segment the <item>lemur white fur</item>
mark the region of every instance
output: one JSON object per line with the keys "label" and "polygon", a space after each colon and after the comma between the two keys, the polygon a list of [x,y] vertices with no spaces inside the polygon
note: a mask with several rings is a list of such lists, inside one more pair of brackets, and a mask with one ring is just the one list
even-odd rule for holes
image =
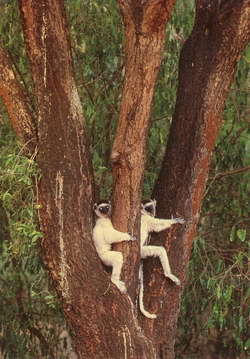
{"label": "lemur white fur", "polygon": [[122,232],[115,230],[110,219],[111,213],[111,206],[110,201],[102,200],[94,204],[93,209],[98,217],[93,231],[93,239],[96,250],[101,260],[105,265],[113,267],[112,271],[111,280],[117,287],[121,293],[126,293],[126,287],[124,282],[120,280],[120,278],[123,262],[123,256],[121,252],[111,250],[111,244],[124,241],[132,241],[136,239],[133,236],[127,233]]}
{"label": "lemur white fur", "polygon": [[139,306],[140,310],[144,316],[145,316],[150,319],[154,319],[158,316],[156,314],[152,314],[145,310],[143,302],[144,285],[143,280],[143,265],[142,261],[141,261],[139,269],[139,287],[140,285],[139,292]]}
{"label": "lemur white fur", "polygon": [[[180,218],[162,219],[155,218],[156,208],[156,200],[147,199],[142,201],[141,206],[141,234],[140,253],[142,259],[153,256],[159,258],[161,262],[165,276],[169,278],[173,281],[178,285],[180,285],[179,279],[171,273],[168,257],[165,248],[161,246],[157,246],[147,245],[148,238],[151,232],[159,232],[170,227],[171,225],[176,223],[183,224],[185,223],[184,219]],[[156,318],[156,314],[151,314],[145,310],[143,303],[143,292],[144,288],[143,281],[143,264],[141,263],[139,271],[140,292],[139,293],[139,306],[142,313],[148,318],[152,319]]]}

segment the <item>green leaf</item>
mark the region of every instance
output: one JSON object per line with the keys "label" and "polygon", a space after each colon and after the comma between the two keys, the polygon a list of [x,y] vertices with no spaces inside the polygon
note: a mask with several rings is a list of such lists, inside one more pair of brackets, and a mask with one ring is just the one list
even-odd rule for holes
{"label": "green leaf", "polygon": [[43,234],[41,232],[37,232],[32,236],[32,240],[31,240],[33,244],[37,242],[37,240],[43,237]]}
{"label": "green leaf", "polygon": [[246,230],[244,229],[238,229],[237,231],[237,235],[239,239],[243,242],[245,241],[246,237]]}
{"label": "green leaf", "polygon": [[213,277],[214,278],[210,278],[207,283],[207,287],[208,289],[212,289],[216,283],[217,281],[217,279]]}
{"label": "green leaf", "polygon": [[230,233],[230,241],[232,242],[235,238],[235,234],[236,230],[235,226],[233,226]]}
{"label": "green leaf", "polygon": [[243,316],[240,316],[239,321],[239,329],[241,332],[244,328],[245,327],[244,318]]}
{"label": "green leaf", "polygon": [[247,62],[250,63],[250,47],[247,47],[245,51],[244,57]]}
{"label": "green leaf", "polygon": [[219,300],[221,297],[221,290],[220,285],[217,285],[216,291],[216,295]]}
{"label": "green leaf", "polygon": [[245,351],[246,350],[250,348],[250,339],[249,337],[244,346]]}
{"label": "green leaf", "polygon": [[227,303],[231,298],[233,290],[233,287],[232,286],[228,286],[225,293],[224,294],[224,298],[226,301]]}
{"label": "green leaf", "polygon": [[235,261],[239,263],[237,264],[242,264],[243,263],[243,259],[244,253],[243,252],[239,252],[238,254],[234,256]]}
{"label": "green leaf", "polygon": [[11,194],[9,192],[5,192],[2,196],[2,200],[4,201],[11,198]]}
{"label": "green leaf", "polygon": [[38,294],[34,291],[32,289],[30,293],[31,297],[34,297]]}

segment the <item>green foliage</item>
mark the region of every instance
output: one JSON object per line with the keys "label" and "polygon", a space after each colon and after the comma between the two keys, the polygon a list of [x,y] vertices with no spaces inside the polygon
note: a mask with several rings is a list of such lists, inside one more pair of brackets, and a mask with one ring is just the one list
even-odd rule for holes
{"label": "green foliage", "polygon": [[110,1],[104,4],[103,0],[87,1],[76,0],[72,2],[68,0],[66,3],[73,47],[73,55],[79,92],[84,108],[84,112],[89,131],[96,181],[100,189],[100,197],[109,199],[111,191],[111,168],[110,155],[119,113],[119,109],[121,97],[124,62],[124,55],[122,51],[123,41],[123,28],[119,11],[115,0]]}
{"label": "green foliage", "polygon": [[9,1],[4,1],[0,2],[0,10],[1,16],[0,27],[1,41],[7,50],[14,65],[13,69],[23,88],[25,92],[29,97],[31,104],[33,104],[33,93],[32,95],[33,86],[29,69],[28,60],[26,53],[21,23],[18,8],[18,0],[11,0]]}
{"label": "green foliage", "polygon": [[189,264],[189,270],[187,274],[187,284],[185,293],[182,302],[181,314],[179,321],[179,337],[181,344],[178,345],[178,349],[185,347],[185,355],[180,356],[180,358],[187,358],[192,353],[196,353],[198,358],[204,358],[209,355],[209,352],[216,352],[218,358],[231,357],[235,357],[236,352],[240,353],[245,351],[248,335],[247,325],[249,316],[249,308],[248,304],[250,292],[248,284],[248,265],[249,259],[247,254],[249,249],[246,242],[243,246],[240,239],[236,239],[237,243],[233,244],[226,243],[225,239],[215,242],[214,238],[205,240],[201,237],[195,239],[191,260]]}
{"label": "green foliage", "polygon": [[0,138],[0,161],[1,165],[0,182],[0,215],[2,231],[0,241],[0,250],[1,254],[0,263],[0,305],[2,309],[0,313],[0,344],[1,352],[11,358],[33,358],[48,354],[51,347],[56,354],[60,331],[63,327],[62,315],[58,307],[54,292],[51,288],[41,262],[39,251],[39,243],[43,234],[38,230],[37,219],[36,185],[40,177],[40,172],[33,159],[27,159],[22,153],[21,146],[17,144],[12,132],[6,124],[2,123]]}

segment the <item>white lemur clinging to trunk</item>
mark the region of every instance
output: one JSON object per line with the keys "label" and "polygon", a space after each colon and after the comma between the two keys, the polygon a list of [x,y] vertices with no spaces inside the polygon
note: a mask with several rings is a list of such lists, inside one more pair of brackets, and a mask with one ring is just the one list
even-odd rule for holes
{"label": "white lemur clinging to trunk", "polygon": [[[171,273],[171,271],[168,258],[167,253],[164,247],[160,246],[147,245],[148,238],[151,232],[159,232],[170,227],[173,224],[183,224],[185,223],[184,219],[180,218],[162,219],[155,218],[156,210],[156,201],[151,199],[144,199],[141,204],[141,239],[140,248],[141,260],[151,256],[155,257],[159,257],[162,265],[165,276],[169,278],[173,281],[178,285],[180,285],[179,279]],[[147,317],[152,319],[156,318],[156,314],[151,314],[145,310],[143,303],[143,291],[144,287],[143,282],[143,266],[141,262],[139,273],[140,290],[139,295],[139,306],[142,313]]]}
{"label": "white lemur clinging to trunk", "polygon": [[101,200],[93,205],[93,209],[98,217],[93,231],[93,238],[95,247],[98,254],[101,260],[105,265],[113,267],[112,271],[111,280],[123,294],[126,292],[126,288],[125,283],[120,280],[120,278],[123,262],[123,256],[121,252],[111,250],[111,244],[124,241],[132,241],[136,240],[133,236],[127,233],[122,232],[115,230],[110,219],[111,213],[111,205],[109,201],[105,200]]}

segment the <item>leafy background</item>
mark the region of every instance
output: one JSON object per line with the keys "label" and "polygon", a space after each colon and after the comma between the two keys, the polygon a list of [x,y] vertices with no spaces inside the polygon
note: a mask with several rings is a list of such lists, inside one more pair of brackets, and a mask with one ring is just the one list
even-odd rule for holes
{"label": "leafy background", "polygon": [[[249,90],[249,74],[250,48],[247,48],[238,65],[237,76],[232,86],[223,116],[223,121],[212,160],[208,182],[204,197],[200,222],[194,243],[181,307],[176,344],[176,358],[184,359],[219,358],[248,358],[250,341],[247,330],[249,326],[249,219],[249,195],[250,190],[249,171],[234,172],[239,169],[246,169],[250,161]],[[13,134],[4,106],[0,101],[0,255],[0,357],[9,358],[61,358],[74,355],[70,346],[70,339],[55,292],[43,266],[39,252],[39,243],[42,237],[37,224],[37,213],[36,188],[41,174],[32,158],[25,158],[20,145]],[[66,5],[71,34],[73,58],[77,83],[87,122],[97,183],[102,197],[109,197],[111,192],[111,170],[110,155],[119,113],[124,72],[123,38],[124,34],[118,8],[115,1],[66,0]],[[175,102],[178,79],[178,60],[182,44],[192,30],[194,10],[194,3],[190,0],[178,0],[167,28],[167,40],[154,105],[148,140],[148,155],[143,192],[144,196],[149,196],[156,180],[164,153]],[[4,45],[8,50],[15,64],[15,70],[34,108],[35,102],[32,92],[32,83],[25,51],[17,1],[0,1],[0,33]]]}

